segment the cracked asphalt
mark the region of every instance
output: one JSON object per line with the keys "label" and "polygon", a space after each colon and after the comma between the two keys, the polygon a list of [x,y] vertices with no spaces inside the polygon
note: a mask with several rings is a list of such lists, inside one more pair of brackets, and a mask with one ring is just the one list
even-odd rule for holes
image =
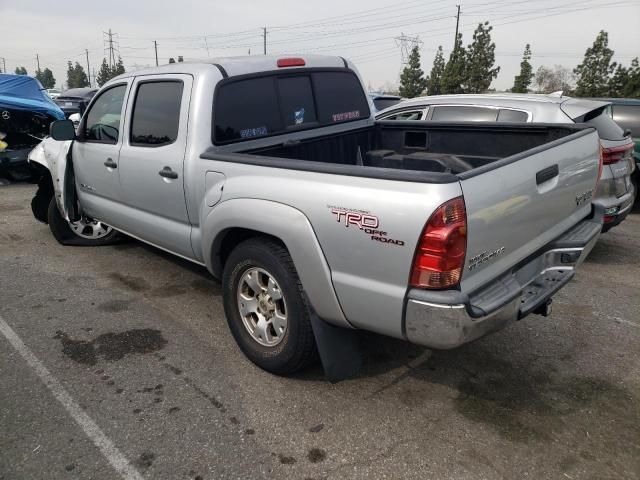
{"label": "cracked asphalt", "polygon": [[[289,479],[640,479],[640,214],[633,212],[623,224],[603,236],[573,282],[556,296],[551,318],[531,316],[498,333],[453,351],[434,351],[371,334],[360,334],[365,366],[359,377],[333,385],[324,381],[319,366],[291,378],[275,377],[256,368],[238,351],[225,323],[219,285],[205,270],[133,240],[110,247],[94,248],[61,247],[47,229],[32,217],[29,204],[36,187],[25,183],[0,187],[0,316],[141,477],[152,479],[284,478]],[[114,466],[17,349],[0,334],[0,479],[121,479]]]}

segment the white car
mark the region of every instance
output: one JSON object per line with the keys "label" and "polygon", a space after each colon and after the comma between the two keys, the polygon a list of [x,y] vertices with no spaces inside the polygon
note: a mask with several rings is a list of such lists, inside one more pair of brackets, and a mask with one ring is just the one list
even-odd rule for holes
{"label": "white car", "polygon": [[428,96],[407,100],[396,104],[375,114],[377,120],[453,122],[547,123],[585,123],[596,128],[599,133],[604,165],[596,195],[597,202],[605,207],[604,232],[623,222],[633,205],[636,193],[631,178],[635,168],[633,156],[634,142],[612,119],[606,112],[610,102],[564,96],[561,91],[550,95],[534,94],[465,94]]}
{"label": "white car", "polygon": [[55,99],[59,97],[61,94],[62,93],[61,90],[53,88],[45,90],[51,99]]}

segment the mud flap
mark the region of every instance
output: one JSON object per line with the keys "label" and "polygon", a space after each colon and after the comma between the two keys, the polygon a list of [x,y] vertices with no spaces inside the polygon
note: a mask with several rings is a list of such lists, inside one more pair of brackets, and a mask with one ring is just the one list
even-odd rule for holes
{"label": "mud flap", "polygon": [[334,383],[350,378],[354,377],[360,373],[362,365],[362,356],[359,348],[358,331],[334,326],[324,321],[310,307],[311,313],[311,323],[317,347],[326,378],[329,382]]}

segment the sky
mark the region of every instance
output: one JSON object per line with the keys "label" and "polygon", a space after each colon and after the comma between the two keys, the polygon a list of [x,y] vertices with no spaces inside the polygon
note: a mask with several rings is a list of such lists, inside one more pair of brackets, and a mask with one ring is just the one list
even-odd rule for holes
{"label": "sky", "polygon": [[97,70],[108,51],[107,32],[112,29],[115,48],[128,70],[155,65],[154,39],[157,44],[160,65],[181,54],[187,60],[263,53],[263,27],[267,32],[267,51],[271,54],[293,54],[316,53],[344,56],[354,61],[368,86],[375,90],[397,84],[402,64],[401,50],[397,36],[418,37],[423,70],[430,71],[437,46],[442,45],[447,58],[453,45],[456,22],[456,3],[461,5],[460,28],[465,46],[472,41],[472,35],[479,22],[489,21],[493,28],[492,37],[496,45],[496,63],[501,71],[491,87],[501,90],[512,87],[514,76],[518,74],[525,44],[531,43],[533,67],[561,65],[571,69],[579,64],[600,30],[609,32],[609,47],[615,51],[614,60],[627,66],[640,52],[640,0],[350,0],[324,0],[317,2],[294,0],[171,0],[112,0],[108,2],[72,1],[0,0],[0,69],[4,57],[7,71],[13,72],[17,66],[25,66],[31,75],[36,70],[36,53],[42,68],[49,67],[53,72],[59,88],[65,85],[67,61],[80,62],[86,69],[88,49],[91,70]]}

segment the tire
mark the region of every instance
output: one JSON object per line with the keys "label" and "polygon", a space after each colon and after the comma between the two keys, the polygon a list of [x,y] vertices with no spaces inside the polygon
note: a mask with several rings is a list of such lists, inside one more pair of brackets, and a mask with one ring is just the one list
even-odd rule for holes
{"label": "tire", "polygon": [[[318,358],[315,340],[310,319],[310,312],[293,262],[286,248],[278,242],[266,237],[257,237],[244,241],[233,250],[225,263],[223,274],[223,296],[226,319],[232,334],[243,353],[255,364],[266,371],[279,375],[291,374],[306,368]],[[273,313],[269,310],[260,310],[266,314],[258,313],[245,314],[253,303],[273,308]],[[261,329],[257,327],[260,318],[268,319],[271,314],[271,319],[266,328]],[[258,288],[254,292],[249,286],[252,278],[257,281]],[[283,332],[277,330],[283,322],[286,326]],[[262,288],[272,285],[267,278],[274,280],[273,288]],[[278,321],[284,314],[287,322]],[[243,305],[247,306],[245,312],[240,311]],[[255,323],[254,333],[249,329]],[[260,337],[261,330],[265,332],[265,336]],[[259,299],[261,294],[263,302],[253,299]]]}
{"label": "tire", "polygon": [[[52,197],[49,203],[47,214],[47,218],[50,229],[56,240],[63,245],[72,246],[102,246],[112,244],[118,240],[119,233],[112,228],[98,222],[90,222],[84,218],[79,222],[86,222],[86,231],[92,228],[96,230],[96,236],[88,239],[89,235],[82,236],[74,231],[71,224],[63,218],[58,208],[54,197]],[[105,230],[103,234],[99,230]],[[78,225],[77,221],[73,225]]]}

